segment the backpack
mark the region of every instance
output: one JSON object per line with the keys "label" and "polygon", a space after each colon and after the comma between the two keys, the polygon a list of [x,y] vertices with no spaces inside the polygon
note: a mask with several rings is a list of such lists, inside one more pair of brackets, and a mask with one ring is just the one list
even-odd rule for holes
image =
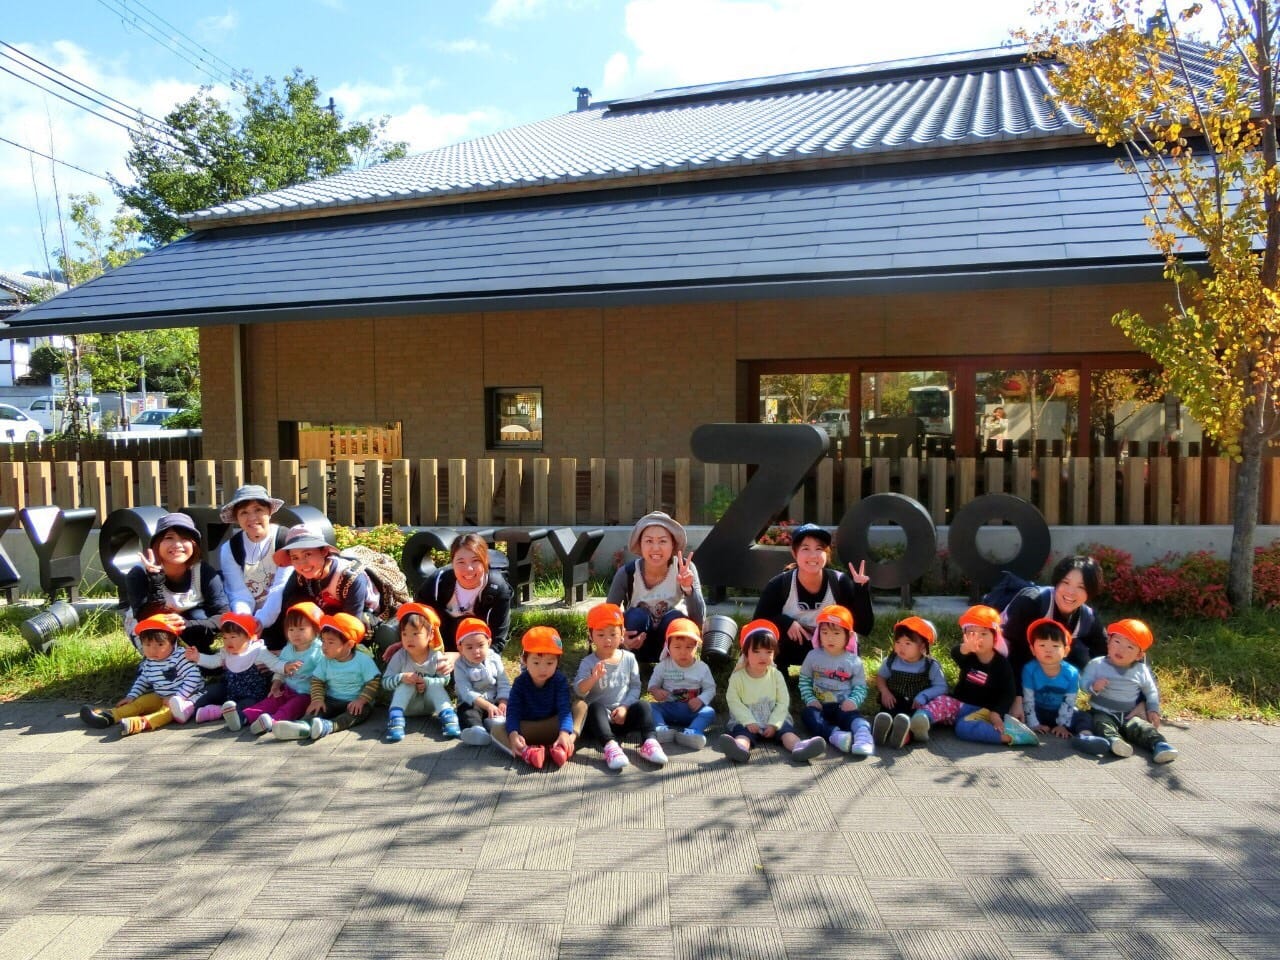
{"label": "backpack", "polygon": [[[243,531],[238,531],[228,542],[231,555],[237,566],[243,568],[246,557]],[[275,550],[283,549],[287,540],[288,528],[272,524],[275,529]]]}
{"label": "backpack", "polygon": [[393,558],[364,546],[357,545],[341,551],[339,556],[351,562],[350,571],[352,575],[362,571],[366,574],[377,597],[376,605],[371,608],[371,612],[379,620],[391,619],[400,605],[412,599],[405,576]]}
{"label": "backpack", "polygon": [[1029,587],[1036,587],[1037,585],[1006,569],[1001,574],[1000,578],[995,584],[981,599],[981,603],[1003,613],[1008,604],[1020,593]]}

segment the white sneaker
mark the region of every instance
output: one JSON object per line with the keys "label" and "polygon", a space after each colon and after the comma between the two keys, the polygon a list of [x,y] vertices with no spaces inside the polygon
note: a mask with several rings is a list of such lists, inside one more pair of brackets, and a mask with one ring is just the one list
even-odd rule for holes
{"label": "white sneaker", "polygon": [[609,769],[614,770],[620,770],[629,765],[629,761],[621,747],[615,741],[611,741],[604,747],[604,755],[606,763]]}
{"label": "white sneaker", "polygon": [[665,725],[656,725],[654,737],[660,744],[667,744],[673,742],[675,737],[675,733],[672,729]]}
{"label": "white sneaker", "polygon": [[271,731],[274,724],[274,719],[268,714],[263,713],[249,726],[250,731],[256,735],[261,735]]}
{"label": "white sneaker", "polygon": [[691,728],[674,733],[675,742],[686,747],[697,750],[705,748],[707,743],[707,739],[705,735]]}
{"label": "white sneaker", "polygon": [[481,726],[471,726],[462,730],[460,737],[463,743],[473,746],[483,746],[488,745],[491,741],[490,734]]}
{"label": "white sneaker", "polygon": [[188,699],[179,695],[175,695],[168,698],[166,703],[170,710],[175,721],[179,723],[184,723],[188,721],[194,713],[195,709],[194,703]]}
{"label": "white sneaker", "polygon": [[849,753],[852,745],[853,738],[851,732],[842,730],[836,730],[827,738],[831,746],[843,753]]}
{"label": "white sneaker", "polygon": [[642,745],[639,752],[641,757],[654,764],[660,766],[664,765],[668,762],[668,758],[657,739],[652,737],[645,740]]}

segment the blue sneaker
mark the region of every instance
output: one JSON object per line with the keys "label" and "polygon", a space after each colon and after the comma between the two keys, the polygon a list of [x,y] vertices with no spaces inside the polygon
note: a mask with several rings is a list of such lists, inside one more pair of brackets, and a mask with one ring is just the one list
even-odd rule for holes
{"label": "blue sneaker", "polygon": [[333,725],[332,721],[318,717],[311,720],[310,731],[312,740],[325,737],[333,732]]}
{"label": "blue sneaker", "polygon": [[445,736],[451,738],[456,738],[460,737],[461,732],[457,714],[453,708],[444,708],[439,712],[438,716],[442,726],[442,730]]}
{"label": "blue sneaker", "polygon": [[406,723],[403,710],[394,707],[389,713],[385,736],[386,742],[398,742],[402,741],[405,735]]}
{"label": "blue sneaker", "polygon": [[1157,764],[1165,764],[1173,762],[1179,755],[1179,751],[1166,741],[1160,741],[1153,746],[1153,761]]}

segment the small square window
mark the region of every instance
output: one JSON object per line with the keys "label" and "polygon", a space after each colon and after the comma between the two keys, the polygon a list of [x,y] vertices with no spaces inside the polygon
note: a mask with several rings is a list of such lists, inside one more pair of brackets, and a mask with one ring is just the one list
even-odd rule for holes
{"label": "small square window", "polygon": [[543,404],[541,387],[498,387],[486,389],[486,445],[492,449],[524,449],[541,450],[543,445]]}

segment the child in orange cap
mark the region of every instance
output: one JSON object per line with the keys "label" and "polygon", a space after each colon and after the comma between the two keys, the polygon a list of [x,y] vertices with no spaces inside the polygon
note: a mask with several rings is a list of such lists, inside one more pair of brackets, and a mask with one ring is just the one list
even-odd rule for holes
{"label": "child in orange cap", "polygon": [[268,663],[273,671],[271,686],[265,698],[243,710],[243,721],[256,736],[272,731],[275,721],[297,721],[303,716],[310,702],[310,679],[315,669],[324,658],[318,632],[324,614],[315,603],[304,601],[291,606],[285,613],[283,627],[286,644]]}
{"label": "child in orange cap", "polygon": [[269,671],[276,660],[259,637],[260,627],[253,615],[233,611],[223,615],[219,629],[223,648],[211,654],[204,654],[194,647],[186,647],[185,657],[205,670],[222,669],[223,673],[192,706],[196,723],[202,723],[222,720],[229,730],[238,731],[242,728],[243,717],[240,711],[261,701],[268,695],[271,674],[257,668],[261,665]]}
{"label": "child in orange cap", "polygon": [[87,726],[104,729],[118,722],[122,736],[161,728],[175,719],[171,704],[178,698],[188,701],[199,696],[204,688],[204,682],[197,666],[189,662],[177,644],[179,635],[167,615],[157,615],[143,620],[136,625],[135,631],[143,658],[129,692],[111,709],[101,709],[86,705],[81,708],[80,717]]}
{"label": "child in orange cap", "polygon": [[856,757],[867,757],[875,754],[870,724],[858,711],[868,691],[864,665],[859,655],[851,610],[835,603],[819,610],[812,638],[813,649],[808,652],[801,666],[798,684],[804,706],[801,716],[809,732],[825,739],[835,748]]}
{"label": "child in orange cap", "polygon": [[1023,666],[1021,677],[1021,702],[1011,712],[1024,714],[1026,723],[1039,733],[1049,733],[1064,739],[1071,737],[1077,718],[1076,702],[1079,690],[1079,671],[1066,659],[1072,647],[1072,636],[1065,626],[1052,618],[1045,617],[1032,621],[1025,630],[1033,658]]}
{"label": "child in orange cap", "polygon": [[743,627],[740,634],[741,654],[729,681],[726,697],[730,714],[729,731],[718,739],[717,748],[734,762],[747,762],[752,748],[762,740],[779,742],[796,762],[805,762],[825,754],[825,743],[820,736],[802,740],[795,732],[789,717],[790,701],[785,679],[774,663],[779,647],[778,628],[769,620],[757,619]]}
{"label": "child in orange cap", "polygon": [[661,744],[672,740],[684,746],[699,750],[706,745],[705,731],[715,716],[711,702],[716,692],[715,680],[709,668],[698,656],[702,634],[696,623],[686,618],[677,618],[668,625],[662,650],[649,682],[649,692],[654,702],[652,707],[655,719],[655,737]]}
{"label": "child in orange cap", "polygon": [[882,661],[876,675],[876,684],[881,710],[873,720],[873,741],[901,749],[914,738],[921,742],[928,741],[930,719],[923,709],[927,703],[947,693],[947,684],[940,663],[928,654],[938,635],[932,622],[917,616],[908,616],[894,625],[892,650]]}
{"label": "child in orange cap", "polygon": [[524,670],[512,683],[506,718],[507,744],[510,752],[536,769],[543,768],[548,753],[556,767],[564,765],[574,752],[575,735],[568,680],[559,668],[563,650],[563,642],[554,628],[540,625],[530,628],[521,639]]}
{"label": "child in orange cap", "polygon": [[630,730],[639,731],[643,741],[639,752],[642,758],[661,767],[668,759],[656,737],[656,729],[650,704],[640,699],[642,690],[638,662],[632,651],[622,649],[625,622],[622,607],[605,602],[591,609],[586,617],[592,652],[580,662],[574,684],[574,691],[581,700],[574,705],[574,716],[585,736],[601,743],[606,764],[613,771],[630,765],[618,739]]}
{"label": "child in orange cap", "polygon": [[455,633],[455,640],[459,655],[453,671],[463,743],[475,746],[483,746],[493,742],[506,745],[506,714],[511,686],[500,654],[492,648],[492,630],[482,618],[467,617],[458,622]]}
{"label": "child in orange cap", "polygon": [[456,713],[445,689],[449,676],[448,672],[440,673],[445,660],[444,644],[440,632],[440,618],[432,608],[416,602],[406,602],[397,609],[398,648],[389,660],[383,673],[382,687],[392,693],[385,736],[388,742],[399,742],[405,737],[406,717],[429,714],[438,716],[445,737],[456,738],[461,732]]}
{"label": "child in orange cap", "polygon": [[1009,661],[997,648],[1002,645],[1000,615],[993,607],[972,606],[958,619],[964,641],[952,649],[952,656],[958,667],[958,677],[950,695],[939,696],[924,706],[923,711],[931,724],[954,724],[957,738],[973,741],[1011,745],[1039,745],[1039,740],[1031,730],[1008,714],[1018,692]]}
{"label": "child in orange cap", "polygon": [[1077,737],[1075,745],[1087,752],[1097,752],[1098,741],[1104,742],[1112,754],[1121,757],[1132,756],[1134,743],[1151,751],[1155,763],[1165,764],[1177,759],[1178,751],[1165,740],[1159,729],[1162,721],[1158,686],[1145,658],[1146,652],[1155,641],[1150,628],[1140,620],[1126,619],[1110,624],[1107,629],[1107,655],[1089,661],[1081,678],[1081,686],[1090,698],[1089,727]]}
{"label": "child in orange cap", "polygon": [[316,667],[310,680],[310,702],[301,722],[284,721],[275,723],[271,732],[278,739],[317,739],[362,723],[367,719],[381,685],[381,674],[371,656],[357,647],[365,634],[365,626],[358,617],[344,612],[322,617],[320,625],[320,640],[324,658]]}

